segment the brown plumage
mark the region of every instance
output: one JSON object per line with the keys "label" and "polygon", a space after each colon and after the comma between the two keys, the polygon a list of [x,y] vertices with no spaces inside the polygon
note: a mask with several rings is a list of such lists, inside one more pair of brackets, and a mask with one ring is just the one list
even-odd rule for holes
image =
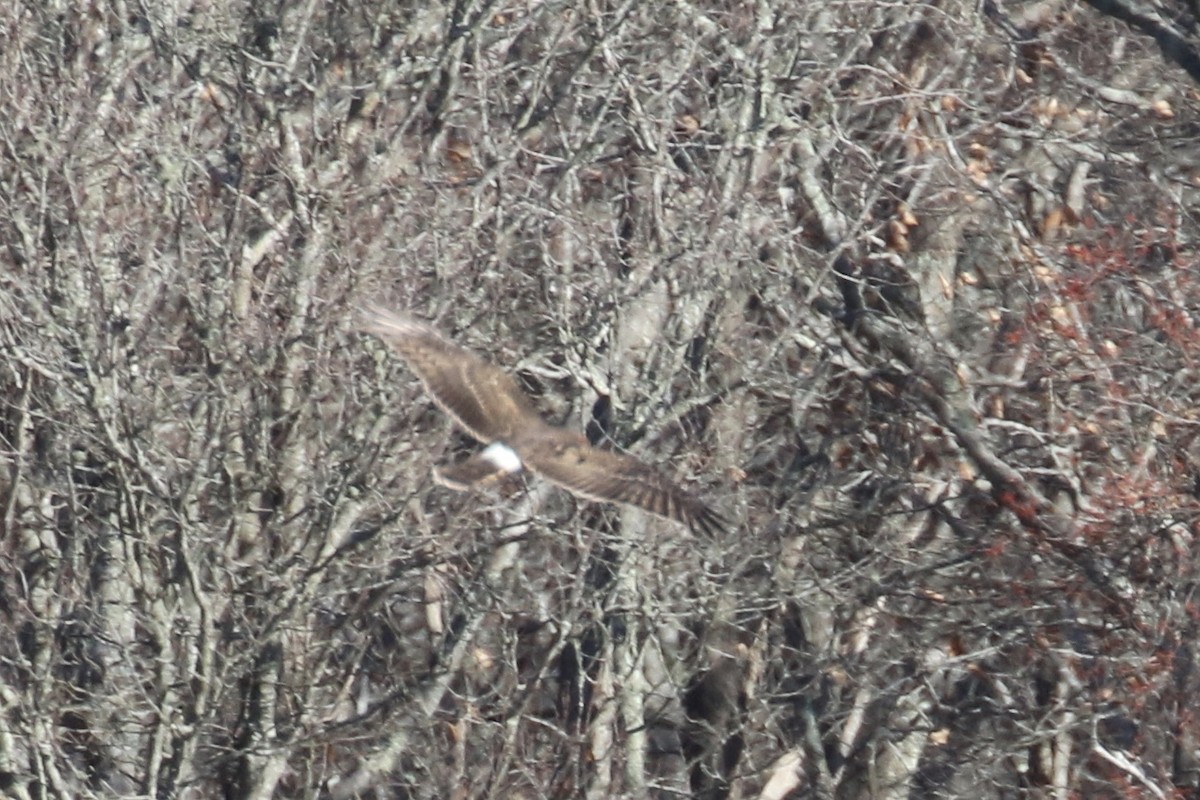
{"label": "brown plumage", "polygon": [[579,496],[603,502],[625,503],[685,524],[694,531],[712,535],[723,529],[725,521],[702,501],[632,456],[591,447],[583,435],[545,423],[511,376],[459,346],[427,324],[377,306],[364,309],[362,329],[385,340],[409,363],[437,405],[473,436],[490,446],[461,464],[435,471],[440,482],[457,490],[494,480],[496,475],[527,468]]}

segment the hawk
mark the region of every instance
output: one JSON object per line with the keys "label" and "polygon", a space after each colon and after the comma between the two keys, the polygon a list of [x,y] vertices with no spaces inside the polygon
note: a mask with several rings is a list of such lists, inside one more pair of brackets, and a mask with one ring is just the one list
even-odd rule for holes
{"label": "hawk", "polygon": [[410,365],[434,401],[446,414],[487,447],[462,463],[433,470],[437,481],[459,491],[491,482],[525,468],[581,497],[596,501],[628,504],[686,525],[693,531],[712,536],[724,529],[725,521],[704,502],[631,455],[591,447],[584,435],[544,422],[512,376],[458,345],[424,322],[373,305],[363,309],[361,329],[382,338]]}

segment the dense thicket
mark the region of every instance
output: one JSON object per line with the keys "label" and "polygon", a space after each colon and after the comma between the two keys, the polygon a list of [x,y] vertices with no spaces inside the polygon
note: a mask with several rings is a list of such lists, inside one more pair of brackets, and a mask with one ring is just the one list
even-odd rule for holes
{"label": "dense thicket", "polygon": [[[476,2],[76,3],[28,0],[0,12],[0,629],[0,789],[15,798],[530,797],[1157,797],[1200,797],[1195,650],[1200,429],[1197,237],[1200,95],[1188,71],[1200,42],[1192,6],[1011,2]],[[354,326],[354,309],[371,300],[410,310],[515,373],[548,418],[635,453],[709,498],[733,523],[715,539],[636,512],[590,504],[531,480],[517,492],[454,493],[430,481],[431,464],[461,457],[474,445],[434,409],[407,368]]]}

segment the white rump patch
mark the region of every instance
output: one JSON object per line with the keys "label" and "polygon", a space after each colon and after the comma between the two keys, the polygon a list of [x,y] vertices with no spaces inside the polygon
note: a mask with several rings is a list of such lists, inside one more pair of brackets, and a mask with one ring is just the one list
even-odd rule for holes
{"label": "white rump patch", "polygon": [[521,472],[523,465],[521,459],[514,450],[501,442],[497,441],[490,444],[480,453],[480,457],[490,462],[499,470],[509,473]]}

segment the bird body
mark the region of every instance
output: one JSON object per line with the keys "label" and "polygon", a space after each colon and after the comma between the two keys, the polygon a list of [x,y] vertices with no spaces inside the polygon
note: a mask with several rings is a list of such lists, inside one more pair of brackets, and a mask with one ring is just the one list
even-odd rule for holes
{"label": "bird body", "polygon": [[515,451],[503,442],[497,441],[491,443],[483,450],[462,461],[452,465],[435,467],[433,474],[437,482],[453,490],[462,491],[495,484],[505,477],[523,471],[523,463]]}
{"label": "bird body", "polygon": [[723,519],[698,498],[684,490],[632,455],[592,447],[582,434],[545,423],[512,376],[456,344],[428,324],[377,306],[364,308],[362,328],[386,341],[413,369],[436,404],[471,435],[487,445],[484,450],[459,464],[435,469],[435,476],[443,485],[460,490],[486,484],[526,468],[581,497],[602,502],[624,503],[685,524],[694,531],[712,535],[723,529]]}

